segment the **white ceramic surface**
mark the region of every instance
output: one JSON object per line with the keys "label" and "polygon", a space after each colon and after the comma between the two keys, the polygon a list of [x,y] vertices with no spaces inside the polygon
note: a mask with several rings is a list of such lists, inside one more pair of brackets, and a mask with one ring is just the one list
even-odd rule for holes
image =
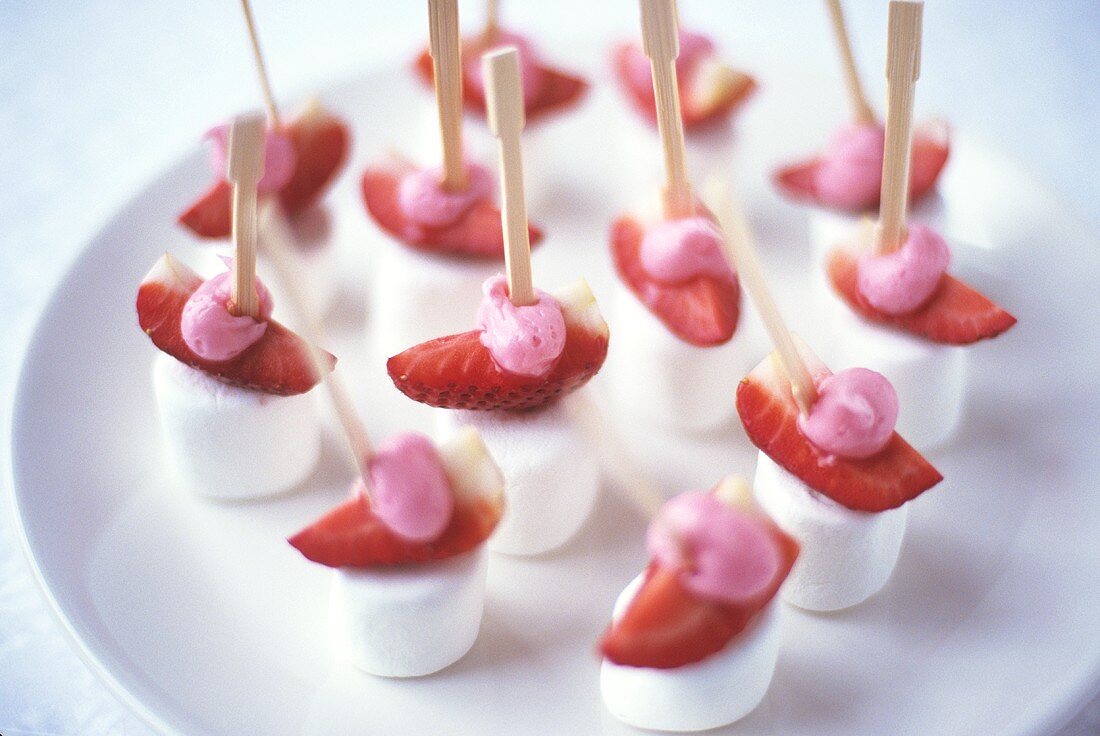
{"label": "white ceramic surface", "polygon": [[[205,167],[197,152],[146,188],[95,237],[50,300],[26,358],[14,414],[12,459],[17,512],[24,541],[48,598],[90,665],[124,701],[157,729],[170,734],[327,734],[387,732],[630,734],[603,710],[598,693],[598,661],[592,650],[617,593],[644,563],[642,517],[616,495],[605,491],[590,522],[568,546],[545,559],[492,559],[483,630],[468,656],[439,675],[407,683],[373,680],[332,659],[324,632],[328,571],[303,562],[283,539],[344,495],[349,476],[330,430],[322,463],[308,491],[255,504],[213,504],[176,493],[165,471],[148,375],[154,351],[135,324],[133,294],[140,277],[166,246],[186,259],[194,247],[171,223],[180,199],[205,181]],[[985,215],[994,248],[957,254],[959,272],[1011,307],[1022,323],[1002,339],[973,349],[974,373],[990,379],[972,388],[957,442],[929,454],[948,480],[911,505],[910,529],[888,586],[864,606],[828,617],[788,610],[776,676],[762,705],[728,734],[873,734],[890,733],[1043,734],[1065,722],[1087,700],[1100,677],[1100,578],[1095,573],[1100,519],[1095,443],[1097,400],[1091,371],[1098,349],[1086,330],[1072,330],[1069,316],[1088,314],[1099,254],[1093,236],[1067,219],[1064,208],[1005,160],[962,132],[947,176],[997,182],[1003,195]],[[790,274],[777,288],[783,311],[806,338],[825,355],[830,337],[816,331],[817,311],[807,294],[809,250],[805,215],[765,189],[763,171],[821,137],[815,120],[796,114],[803,105],[828,100],[827,86],[777,63],[774,83],[786,93],[757,100],[742,122],[741,185],[769,274]],[[592,140],[574,162],[580,201],[561,203],[545,216],[550,237],[535,257],[536,281],[552,286],[584,272],[599,298],[611,294],[605,227],[620,206],[605,152]],[[668,491],[708,485],[727,472],[751,473],[752,454],[729,434],[687,443],[625,424],[620,429],[639,466],[661,479]],[[331,328],[346,376],[359,388],[375,436],[402,426],[429,427],[430,414],[395,394],[380,366],[363,362],[361,304],[337,309]],[[371,96],[383,78],[376,75],[333,89],[326,99],[356,122],[358,142],[352,173],[410,126],[402,117],[411,87]],[[616,116],[604,84],[590,114]],[[344,191],[356,184],[351,173],[339,184]]]}

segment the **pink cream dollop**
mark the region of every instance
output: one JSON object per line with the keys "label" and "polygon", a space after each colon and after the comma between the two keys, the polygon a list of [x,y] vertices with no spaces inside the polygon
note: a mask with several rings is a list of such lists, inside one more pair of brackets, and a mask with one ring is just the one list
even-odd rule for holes
{"label": "pink cream dollop", "polygon": [[914,224],[909,226],[905,242],[896,250],[881,255],[867,254],[860,257],[857,268],[857,284],[859,291],[874,308],[888,315],[903,315],[917,310],[935,293],[950,262],[950,250],[945,240],[930,227]]}
{"label": "pink cream dollop", "polygon": [[[715,44],[710,38],[702,34],[680,29],[679,36],[679,54],[676,60],[676,72],[681,85],[685,85],[688,78],[700,62],[716,53]],[[651,63],[640,46],[634,45],[631,49],[628,65],[628,73],[632,85],[641,90],[652,89]]]}
{"label": "pink cream dollop", "polygon": [[833,205],[850,209],[859,209],[879,200],[884,156],[885,134],[884,128],[877,123],[853,123],[838,130],[823,154],[815,176],[817,189],[822,199]]}
{"label": "pink cream dollop", "polygon": [[230,270],[205,281],[191,295],[183,307],[181,319],[181,332],[186,345],[201,359],[213,362],[223,362],[233,359],[262,338],[267,328],[267,322],[273,308],[273,303],[267,288],[256,278],[256,287],[259,300],[259,319],[231,313],[228,308],[233,278],[231,258],[222,258]]}
{"label": "pink cream dollop", "polygon": [[493,358],[502,369],[514,374],[539,378],[549,373],[563,352],[566,338],[566,327],[561,307],[557,301],[547,293],[536,290],[537,301],[534,305],[516,306],[509,300],[506,278],[499,274],[485,280],[483,287],[484,296],[477,313],[477,324],[481,330],[480,341],[490,352]]}
{"label": "pink cream dollop", "polygon": [[[268,193],[280,190],[290,181],[297,165],[297,152],[289,136],[283,132],[269,128],[265,131],[264,160],[264,173],[258,184],[258,191]],[[211,168],[216,175],[225,178],[227,170],[229,124],[222,124],[211,129],[203,136],[214,143],[209,161]]]}
{"label": "pink cream dollop", "polygon": [[640,259],[643,267],[653,278],[666,283],[680,283],[699,276],[708,276],[733,280],[734,274],[721,249],[721,233],[715,223],[706,217],[696,216],[687,218],[663,221],[648,229],[640,245]]}
{"label": "pink cream dollop", "polygon": [[[487,51],[513,45],[518,50],[523,99],[526,107],[536,100],[541,92],[545,82],[545,74],[542,67],[540,57],[532,42],[524,36],[510,31],[501,31],[492,46],[483,50]],[[481,61],[481,54],[469,54],[463,65],[467,82],[484,97],[485,85]]]}
{"label": "pink cream dollop", "polygon": [[486,168],[477,164],[466,162],[468,185],[465,190],[453,192],[444,189],[442,168],[438,167],[416,170],[404,176],[399,183],[398,198],[401,209],[408,218],[426,227],[437,228],[449,225],[461,218],[473,205],[489,196],[493,188],[492,176]]}
{"label": "pink cream dollop", "polygon": [[708,492],[686,492],[675,497],[663,505],[647,531],[647,549],[654,560],[664,568],[679,571],[680,581],[688,590],[702,599],[738,604],[747,603],[761,595],[774,581],[781,568],[781,552],[762,519],[733,508]]}
{"label": "pink cream dollop", "polygon": [[[393,435],[377,448],[369,464],[372,496],[375,513],[391,531],[408,540],[420,543],[433,541],[441,535],[450,522],[454,507],[454,493],[439,455],[433,443],[421,434],[406,432]],[[353,493],[363,493],[363,483],[360,477],[353,489]]]}
{"label": "pink cream dollop", "polygon": [[859,459],[871,457],[883,449],[891,439],[896,424],[899,408],[897,393],[891,383],[881,374],[865,368],[850,368],[828,376],[817,385],[818,397],[808,414],[798,416],[798,427],[806,438],[819,450],[829,456]]}

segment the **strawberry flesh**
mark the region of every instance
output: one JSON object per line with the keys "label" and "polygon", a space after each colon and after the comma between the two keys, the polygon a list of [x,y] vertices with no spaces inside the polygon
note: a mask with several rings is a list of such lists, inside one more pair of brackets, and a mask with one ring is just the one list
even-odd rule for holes
{"label": "strawberry flesh", "polygon": [[[319,382],[309,358],[306,343],[298,336],[277,322],[268,319],[266,331],[260,339],[235,358],[222,362],[211,362],[196,355],[184,341],[181,328],[182,310],[191,295],[202,283],[202,278],[167,254],[139,287],[136,303],[140,326],[159,349],[187,365],[200,370],[227,384],[277,395],[294,395],[308,391]],[[323,351],[330,372],[335,365],[336,358]]]}
{"label": "strawberry flesh", "polygon": [[856,254],[851,250],[843,247],[832,251],[826,262],[826,271],[833,288],[849,307],[865,319],[911,333],[937,343],[953,345],[965,345],[997,336],[1016,324],[1016,318],[989,299],[960,280],[945,273],[936,290],[923,305],[914,311],[903,315],[891,315],[878,311],[867,301],[858,288],[858,262]]}
{"label": "strawberry flesh", "polygon": [[[776,357],[768,356],[739,384],[736,396],[737,410],[750,441],[775,462],[810,487],[849,509],[870,512],[878,512],[895,508],[916,497],[942,480],[942,475],[921,455],[894,432],[884,448],[872,457],[861,459],[825,456],[802,434],[797,425],[799,409],[793,398],[788,381],[776,367]],[[799,348],[816,384],[831,374],[828,368],[807,349]]]}
{"label": "strawberry flesh", "polygon": [[[684,77],[679,79],[682,98],[681,115],[685,130],[691,130],[716,124],[726,119],[750,97],[758,85],[751,76],[741,75],[739,84],[731,87],[721,99],[704,107],[691,100],[687,92],[690,88]],[[638,85],[631,73],[631,57],[642,52],[632,43],[623,43],[616,46],[612,53],[612,65],[617,78],[629,101],[643,117],[656,126],[657,121],[655,99],[652,84]]]}
{"label": "strawberry flesh", "polygon": [[[410,163],[398,161],[388,161],[380,165],[367,169],[362,178],[362,194],[367,210],[378,225],[395,238],[417,250],[486,259],[502,259],[504,254],[503,230],[500,210],[488,199],[477,202],[456,222],[443,227],[429,228],[408,218],[399,202],[399,186],[403,177],[415,169]],[[529,224],[528,230],[532,247],[542,240],[542,230]]]}
{"label": "strawberry flesh", "polygon": [[636,297],[678,338],[692,345],[706,347],[723,344],[733,338],[739,320],[740,288],[736,279],[730,280],[707,275],[698,276],[678,284],[664,283],[653,278],[646,270],[641,260],[640,251],[645,232],[644,227],[634,218],[625,215],[612,224],[611,247],[614,264],[621,279]]}
{"label": "strawberry flesh", "polygon": [[[914,129],[910,167],[909,202],[916,202],[933,189],[949,157],[949,132],[945,123],[941,121],[930,121]],[[817,184],[817,173],[822,161],[819,156],[808,160],[780,168],[773,174],[773,180],[780,192],[792,200],[841,211],[860,212],[879,208],[879,194],[853,208],[839,206],[826,198],[819,192]]]}
{"label": "strawberry flesh", "polygon": [[[553,67],[541,66],[543,81],[536,97],[525,104],[525,117],[528,124],[553,113],[569,108],[578,102],[588,89],[588,84],[583,78]],[[486,103],[484,91],[471,82],[464,70],[462,81],[462,94],[465,107],[481,115],[486,115]],[[413,68],[419,78],[430,87],[434,85],[434,66],[429,50],[424,50],[414,61]],[[481,38],[464,42],[462,52],[464,59],[479,56],[487,48]]]}
{"label": "strawberry flesh", "polygon": [[[293,217],[314,205],[335,178],[347,159],[350,145],[350,133],[345,123],[327,112],[312,108],[283,128],[296,150],[297,163],[291,178],[277,194],[286,214]],[[207,239],[222,239],[231,237],[232,187],[224,178],[218,178],[203,195],[179,215],[178,222],[199,237]]]}
{"label": "strawberry flesh", "polygon": [[620,618],[612,623],[602,637],[598,646],[602,655],[617,665],[669,669],[698,662],[722,650],[755,621],[759,614],[772,600],[793,566],[799,550],[798,543],[773,524],[769,524],[771,533],[781,552],[781,566],[772,584],[753,601],[743,605],[704,600],[686,590],[675,571],[651,562],[645,573],[644,581]]}
{"label": "strawberry flesh", "polygon": [[393,532],[373,511],[364,495],[355,495],[289,539],[290,543],[311,561],[331,567],[373,567],[443,560],[468,552],[484,542],[495,528],[503,513],[503,504],[498,500],[482,497],[457,497],[450,522],[439,537],[429,542],[413,542]]}

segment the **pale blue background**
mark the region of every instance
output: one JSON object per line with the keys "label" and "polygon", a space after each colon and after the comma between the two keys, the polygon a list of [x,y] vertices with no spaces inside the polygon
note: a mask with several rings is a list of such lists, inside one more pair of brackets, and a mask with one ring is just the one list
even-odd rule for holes
{"label": "pale blue background", "polygon": [[[195,144],[198,133],[231,112],[259,104],[237,1],[0,0],[0,346],[0,454],[7,466],[11,394],[23,348],[49,291],[87,238],[139,186]],[[1094,227],[1100,224],[1100,2],[1096,0],[1031,1],[1021,0],[927,0],[920,102],[931,103],[959,127],[982,132],[1068,200]],[[16,542],[8,508],[9,474],[0,475],[0,733],[88,734],[148,732],[115,704],[77,659],[44,608]],[[424,0],[253,0],[275,84],[285,97],[411,49],[425,33]],[[837,66],[820,0],[680,0],[684,19],[707,27],[736,49],[738,40],[787,45],[810,65]],[[522,28],[540,28],[540,37],[608,39],[613,32],[634,33],[637,22],[633,0],[500,0],[507,20]],[[862,67],[877,70],[884,53],[885,0],[849,0],[846,6]],[[1100,701],[1095,701],[1061,736],[1100,734]],[[461,1],[468,18],[479,14],[481,2]],[[878,98],[879,77],[867,74]]]}

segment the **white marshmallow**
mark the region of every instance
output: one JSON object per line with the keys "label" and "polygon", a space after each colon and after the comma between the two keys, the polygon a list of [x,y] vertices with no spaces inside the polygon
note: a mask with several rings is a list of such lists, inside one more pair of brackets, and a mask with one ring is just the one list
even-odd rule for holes
{"label": "white marshmallow", "polygon": [[[702,661],[670,669],[623,666],[604,660],[601,666],[600,682],[603,699],[609,711],[618,719],[634,727],[655,730],[685,732],[712,729],[737,721],[753,710],[766,694],[775,668],[780,644],[779,603],[774,599],[761,613],[757,620],[720,651]],[[616,599],[613,616],[616,620],[621,616],[641,585],[644,576],[638,575]]]}
{"label": "white marshmallow", "polygon": [[471,425],[477,430],[505,479],[505,508],[503,518],[488,543],[492,551],[512,555],[535,555],[560,547],[578,531],[591,513],[599,488],[599,464],[594,450],[576,422],[572,421],[561,400],[548,406],[527,412],[444,410],[436,412],[439,441],[446,441],[462,426]]}
{"label": "white marshmallow", "polygon": [[503,262],[448,256],[418,251],[386,237],[378,247],[376,255],[376,275],[368,318],[377,350],[385,357],[390,357],[424,341],[474,329],[477,310],[482,298],[481,284],[491,276],[504,270]]}
{"label": "white marshmallow", "polygon": [[829,355],[835,365],[861,366],[880,372],[891,382],[897,392],[900,406],[896,430],[908,442],[920,451],[942,444],[953,435],[962,416],[967,378],[967,351],[965,347],[939,344],[895,329],[870,323],[856,314],[841,300],[833,294],[827,301],[831,326],[836,339],[836,355]]}
{"label": "white marshmallow", "polygon": [[896,563],[905,531],[907,506],[878,513],[851,510],[813,490],[761,452],[758,459],[753,486],[755,498],[776,524],[799,542],[801,551],[780,593],[787,602],[807,610],[830,611],[851,607],[867,599],[885,585]]}
{"label": "white marshmallow", "polygon": [[484,606],[488,557],[483,544],[476,549],[450,559],[419,564],[366,568],[339,568],[334,571],[330,608],[335,650],[360,669],[374,675],[386,677],[416,677],[434,673],[456,662],[469,651],[478,635]]}
{"label": "white marshmallow", "polygon": [[310,475],[320,456],[320,431],[317,408],[312,392],[290,396],[279,396],[228,385],[159,351],[154,364],[154,386],[169,457],[185,486],[201,495],[222,499],[242,499],[272,495],[295,487]]}
{"label": "white marshmallow", "polygon": [[625,412],[680,430],[703,432],[716,429],[732,421],[735,414],[735,394],[738,383],[770,350],[768,339],[757,314],[749,308],[747,300],[741,299],[742,311],[735,334],[727,344],[714,347],[699,347],[688,344],[674,335],[621,283],[617,282],[611,331],[615,346],[609,355],[606,385],[616,404]]}

